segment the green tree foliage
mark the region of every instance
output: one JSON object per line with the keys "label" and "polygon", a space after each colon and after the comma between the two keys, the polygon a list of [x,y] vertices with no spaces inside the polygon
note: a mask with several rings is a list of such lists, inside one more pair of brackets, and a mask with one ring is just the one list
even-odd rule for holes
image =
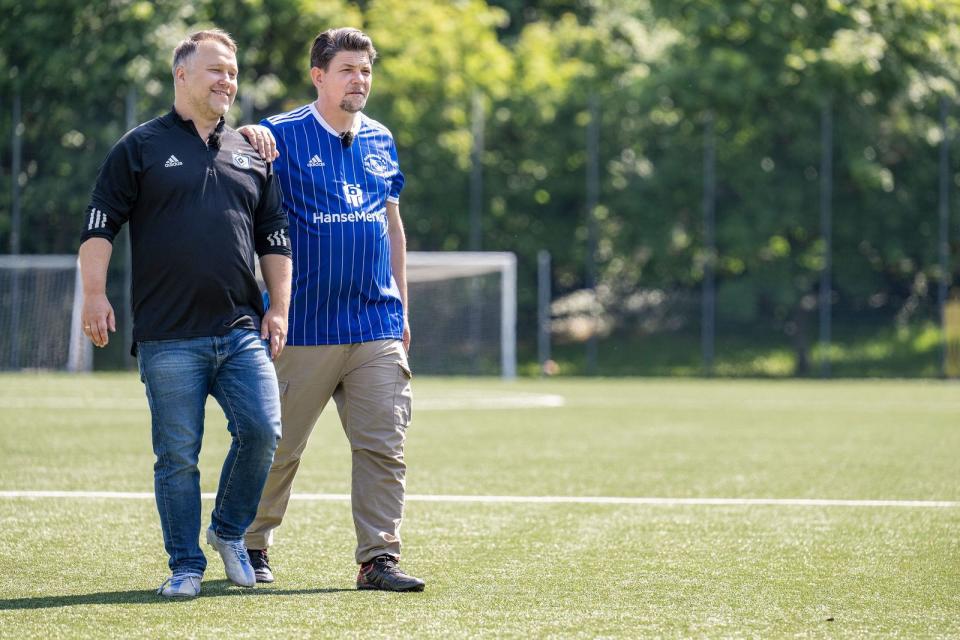
{"label": "green tree foliage", "polygon": [[[26,4],[10,0],[0,0],[0,39],[4,44],[0,59],[0,93],[3,136],[4,179],[10,176],[11,105],[16,94],[21,95],[23,131],[23,173],[17,178],[22,188],[23,229],[22,250],[27,253],[60,252],[72,249],[78,232],[78,223],[100,160],[125,129],[125,99],[133,78],[141,74],[141,61],[156,23],[170,19],[176,10],[175,4],[122,1],[107,3],[84,3],[53,1]],[[0,191],[3,211],[10,211],[10,189]],[[0,217],[4,241],[8,238],[10,218],[7,214]]]}
{"label": "green tree foliage", "polygon": [[478,0],[452,3],[441,0],[410,2],[402,0],[372,0],[367,13],[367,28],[382,58],[375,66],[374,88],[367,112],[394,130],[403,167],[409,178],[404,192],[402,209],[411,248],[426,250],[465,250],[468,231],[468,179],[473,141],[470,122],[471,106],[475,94],[483,95],[488,103],[500,98],[510,90],[514,72],[510,52],[497,40],[496,30],[506,19],[505,13]]}
{"label": "green tree foliage", "polygon": [[[700,207],[704,118],[712,112],[717,130],[719,311],[727,323],[755,323],[767,318],[794,335],[801,368],[809,342],[808,327],[824,256],[818,209],[821,110],[826,103],[834,116],[835,285],[842,308],[859,309],[881,305],[904,306],[911,296],[922,295],[936,260],[936,143],[941,136],[935,119],[939,95],[956,96],[957,74],[947,61],[958,59],[958,3],[864,1],[771,3],[746,0],[726,2],[654,0],[652,19],[668,23],[680,35],[646,77],[630,87],[645,116],[627,155],[614,162],[636,168],[622,193],[634,201],[638,216],[628,215],[629,202],[611,198],[611,210],[637,224],[625,225],[616,255],[640,248],[634,279],[617,278],[627,288],[646,282],[689,286],[700,282],[704,260]],[[667,225],[652,221],[661,216]]]}
{"label": "green tree foliage", "polygon": [[[532,312],[535,252],[546,247],[554,256],[556,293],[583,287],[586,255],[585,138],[591,99],[601,110],[601,198],[597,211],[602,297],[616,316],[631,292],[646,288],[696,292],[706,263],[701,210],[704,119],[711,113],[717,132],[719,309],[724,326],[767,323],[794,335],[800,363],[806,355],[824,252],[819,230],[820,116],[825,103],[834,116],[834,263],[838,310],[910,311],[930,302],[935,270],[938,103],[942,96],[956,100],[960,57],[960,0],[840,0],[781,2],[758,0],[367,0],[363,2],[292,0],[101,2],[46,0],[29,4],[0,0],[0,120],[2,177],[10,184],[11,97],[22,95],[25,129],[23,174],[24,252],[67,252],[75,250],[78,222],[101,159],[126,127],[125,100],[134,87],[139,122],[166,111],[172,100],[169,63],[172,46],[190,30],[214,24],[232,32],[240,45],[241,102],[229,115],[234,124],[300,106],[315,97],[308,75],[308,50],[316,33],[331,26],[356,25],[370,33],[380,53],[368,113],[394,130],[408,181],[402,204],[411,248],[425,250],[467,249],[474,101],[483,104],[483,249],[516,251],[521,261],[521,312]],[[10,191],[0,188],[0,243],[8,242]]]}
{"label": "green tree foliage", "polygon": [[[144,121],[169,109],[173,98],[170,64],[172,48],[191,30],[217,25],[232,33],[240,44],[241,98],[248,98],[250,115],[257,107],[281,109],[312,98],[308,76],[310,44],[316,33],[334,20],[360,21],[360,14],[345,3],[250,0],[226,5],[211,1],[187,3],[181,1],[139,2],[129,0],[89,3],[61,0],[30,4],[0,0],[4,20],[0,25],[0,41],[6,43],[0,61],[6,72],[0,76],[4,141],[10,140],[11,101],[18,91],[22,97],[24,131],[22,189],[23,227],[22,250],[27,253],[74,251],[80,218],[101,160],[127,127],[127,99],[133,89],[135,122]],[[0,216],[0,239],[8,238],[10,217]],[[10,191],[4,188],[0,197],[4,210],[9,211]],[[234,123],[242,116],[240,108],[230,112]],[[10,148],[6,144],[0,157],[9,158]]]}
{"label": "green tree foliage", "polygon": [[254,116],[268,115],[300,106],[316,97],[309,75],[309,52],[315,36],[331,26],[364,26],[362,12],[351,3],[340,0],[320,2],[308,0],[246,0],[230,3],[206,0],[195,4],[194,24],[179,26],[180,33],[189,32],[196,23],[215,25],[228,31],[238,43],[238,62],[241,71],[238,98],[240,108],[231,112],[235,121],[251,121]]}

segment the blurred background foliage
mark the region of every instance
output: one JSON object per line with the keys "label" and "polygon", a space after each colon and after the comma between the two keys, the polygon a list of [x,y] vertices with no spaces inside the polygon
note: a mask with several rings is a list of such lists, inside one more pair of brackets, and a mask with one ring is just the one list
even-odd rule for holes
{"label": "blurred background foliage", "polygon": [[[470,183],[477,118],[483,123],[482,250],[514,251],[520,260],[520,344],[529,348],[534,339],[536,253],[544,248],[552,253],[554,294],[558,299],[584,288],[587,256],[586,135],[592,99],[600,112],[600,194],[596,210],[598,285],[588,304],[601,310],[611,372],[695,372],[700,288],[706,259],[702,218],[704,122],[711,117],[716,131],[718,333],[731,352],[728,373],[804,374],[815,345],[818,277],[825,258],[819,226],[820,122],[824,105],[833,112],[834,307],[839,351],[898,355],[894,371],[851,367],[848,374],[934,374],[936,340],[920,339],[938,322],[934,286],[945,277],[937,268],[938,145],[946,134],[939,121],[940,100],[956,101],[960,79],[960,0],[488,0],[340,0],[138,1],[0,0],[0,167],[5,185],[16,179],[23,191],[23,253],[68,253],[76,250],[79,222],[101,159],[126,128],[128,99],[139,123],[166,111],[173,102],[169,67],[172,48],[187,32],[213,24],[232,32],[240,47],[240,98],[230,115],[232,123],[250,122],[313,100],[307,52],[315,34],[332,26],[354,25],[368,31],[379,51],[373,93],[366,112],[394,130],[407,180],[402,207],[411,250],[468,250]],[[25,151],[21,175],[10,176],[13,96],[22,98]],[[0,248],[9,245],[11,189],[0,189]],[[672,368],[660,362],[664,343],[681,359]],[[960,182],[960,163],[955,152],[950,166],[951,190]],[[560,346],[575,371],[580,356]]]}

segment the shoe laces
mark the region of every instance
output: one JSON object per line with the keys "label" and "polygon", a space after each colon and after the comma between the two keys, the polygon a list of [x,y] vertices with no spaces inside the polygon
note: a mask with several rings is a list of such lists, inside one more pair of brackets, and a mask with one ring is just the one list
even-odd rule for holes
{"label": "shoe laces", "polygon": [[381,565],[384,571],[387,572],[394,573],[399,571],[398,563],[397,559],[390,555],[386,554],[377,557],[370,563],[371,567],[375,565]]}
{"label": "shoe laces", "polygon": [[162,594],[165,587],[169,584],[171,584],[176,577],[175,576],[171,576],[164,581],[157,590],[156,593],[158,594]]}
{"label": "shoe laces", "polygon": [[249,557],[245,546],[243,540],[231,541],[221,540],[221,544],[229,549],[241,563],[249,562]]}
{"label": "shoe laces", "polygon": [[174,588],[178,588],[178,585],[183,582],[192,579],[200,579],[202,576],[195,574],[173,574],[163,582],[157,590],[157,594],[162,594],[164,588],[169,584]]}
{"label": "shoe laces", "polygon": [[238,560],[242,563],[249,563],[249,558],[242,540],[240,541],[236,541],[236,543],[230,543],[231,548]]}

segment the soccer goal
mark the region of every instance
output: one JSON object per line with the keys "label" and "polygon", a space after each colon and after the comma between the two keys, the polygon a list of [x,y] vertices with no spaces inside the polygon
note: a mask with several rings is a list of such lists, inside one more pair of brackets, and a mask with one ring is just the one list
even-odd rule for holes
{"label": "soccer goal", "polygon": [[411,361],[416,373],[464,375],[497,375],[509,379],[516,377],[516,300],[517,294],[516,255],[508,252],[408,252],[407,257],[407,271],[410,321],[413,339]]}
{"label": "soccer goal", "polygon": [[[414,336],[412,362],[417,373],[457,375],[498,375],[510,379],[516,377],[516,256],[507,252],[408,252],[407,261],[410,318]],[[0,255],[0,370],[46,369],[51,370],[88,371],[92,368],[92,345],[81,332],[82,288],[76,255]]]}
{"label": "soccer goal", "polygon": [[81,322],[82,289],[76,255],[0,255],[0,370],[36,369],[86,371],[92,369],[92,346],[82,333]]}

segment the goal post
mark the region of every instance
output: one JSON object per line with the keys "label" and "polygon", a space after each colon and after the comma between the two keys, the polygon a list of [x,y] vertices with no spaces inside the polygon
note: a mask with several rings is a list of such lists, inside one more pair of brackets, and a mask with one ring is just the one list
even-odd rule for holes
{"label": "goal post", "polygon": [[[506,379],[516,378],[517,268],[515,254],[507,252],[407,252],[407,274],[411,325],[413,335],[412,364],[419,373],[447,375],[498,375]],[[36,369],[86,371],[92,370],[92,347],[81,331],[82,288],[76,254],[64,255],[0,255],[0,370]]]}
{"label": "goal post", "polygon": [[64,255],[0,255],[0,289],[3,293],[0,303],[0,370],[45,369],[52,370],[89,371],[92,367],[92,346],[81,331],[82,288],[76,254]]}
{"label": "goal post", "polygon": [[420,372],[432,374],[450,374],[499,375],[506,379],[516,378],[517,270],[515,254],[508,252],[407,252],[407,273],[410,320],[413,338],[412,353],[413,365]]}

